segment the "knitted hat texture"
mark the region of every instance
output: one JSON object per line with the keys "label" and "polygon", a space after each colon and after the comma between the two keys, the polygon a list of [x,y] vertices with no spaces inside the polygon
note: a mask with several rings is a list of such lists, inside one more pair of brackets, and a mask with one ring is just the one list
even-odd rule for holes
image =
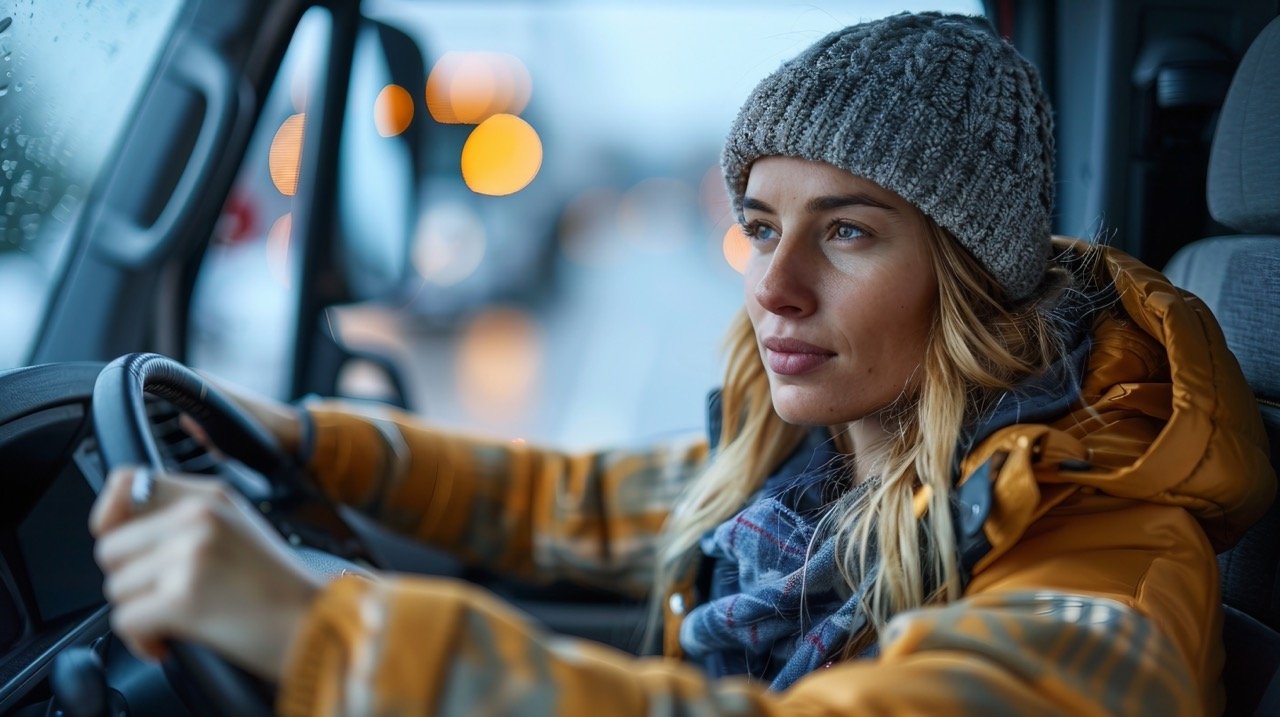
{"label": "knitted hat texture", "polygon": [[763,156],[780,155],[827,162],[893,191],[951,233],[996,278],[1012,302],[1028,298],[1039,284],[1050,261],[1050,218],[1054,200],[1052,116],[1036,70],[982,18],[934,13],[903,14],[848,27],[825,37],[760,82],[740,110],[728,136],[721,164],[735,213],[743,222],[743,199],[751,164]]}

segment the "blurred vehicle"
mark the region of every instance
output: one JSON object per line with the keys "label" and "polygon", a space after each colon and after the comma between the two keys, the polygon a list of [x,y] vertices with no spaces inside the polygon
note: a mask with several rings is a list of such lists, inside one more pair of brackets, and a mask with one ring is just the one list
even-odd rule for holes
{"label": "blurred vehicle", "polygon": [[[104,363],[130,352],[154,351],[264,394],[291,400],[313,394],[383,402],[412,409],[439,423],[510,439],[583,446],[630,441],[701,427],[704,394],[719,381],[718,339],[741,302],[742,239],[730,214],[717,166],[721,136],[748,90],[783,59],[830,30],[873,16],[923,8],[983,13],[1039,67],[1057,109],[1058,233],[1101,237],[1157,267],[1200,238],[1234,232],[1212,221],[1204,195],[1211,144],[1228,88],[1246,47],[1280,12],[1275,0],[839,2],[479,2],[416,0],[169,0],[57,3],[16,0],[0,9],[0,477],[0,714],[43,715],[85,699],[140,714],[206,714],[218,688],[194,661],[162,667],[136,661],[111,637],[85,520],[104,471],[94,387]],[[343,516],[384,567],[458,576],[487,585],[556,630],[639,650],[644,608],[613,596],[564,585],[530,587],[477,571],[394,537],[345,510]],[[1238,714],[1252,713],[1280,663],[1280,617],[1274,584],[1280,520],[1274,511],[1227,574],[1228,705]],[[218,461],[176,424],[176,395],[149,395],[131,419],[168,466],[224,476],[254,491],[253,461]],[[1280,435],[1280,397],[1258,393],[1274,443]],[[1251,281],[1248,266],[1231,266],[1226,281]],[[1275,375],[1274,357],[1245,374]],[[1237,584],[1239,564],[1264,566]],[[1275,293],[1253,313],[1275,311]]]}

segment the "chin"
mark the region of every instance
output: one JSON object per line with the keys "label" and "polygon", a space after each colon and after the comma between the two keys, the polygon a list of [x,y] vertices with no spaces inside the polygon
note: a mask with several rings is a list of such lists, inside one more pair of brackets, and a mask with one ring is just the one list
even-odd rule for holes
{"label": "chin", "polygon": [[862,417],[862,413],[847,407],[832,403],[832,392],[821,387],[807,387],[771,384],[771,397],[774,410],[782,420],[790,424],[804,426],[828,426],[850,422]]}

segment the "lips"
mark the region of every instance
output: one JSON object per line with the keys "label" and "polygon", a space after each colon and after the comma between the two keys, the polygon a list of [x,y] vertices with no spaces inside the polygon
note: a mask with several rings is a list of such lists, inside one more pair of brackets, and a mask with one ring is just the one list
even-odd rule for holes
{"label": "lips", "polygon": [[766,362],[771,371],[780,375],[796,376],[814,371],[836,356],[835,353],[818,346],[792,338],[770,337],[764,340],[763,345],[766,350]]}

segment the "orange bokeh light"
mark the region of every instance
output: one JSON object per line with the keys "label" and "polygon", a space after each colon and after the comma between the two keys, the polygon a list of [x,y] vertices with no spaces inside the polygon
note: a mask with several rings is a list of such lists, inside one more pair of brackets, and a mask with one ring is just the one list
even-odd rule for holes
{"label": "orange bokeh light", "polygon": [[449,107],[456,122],[470,124],[478,123],[491,114],[490,107],[496,104],[499,80],[495,72],[496,67],[482,55],[467,55],[459,62],[452,66],[452,72],[449,76],[448,87],[448,97]]}
{"label": "orange bokeh light", "polygon": [[751,248],[750,242],[739,224],[735,223],[729,227],[724,235],[722,245],[724,257],[728,264],[736,271],[741,274],[745,272],[746,265],[750,256]]}
{"label": "orange bokeh light", "polygon": [[398,135],[406,130],[414,117],[414,104],[411,94],[403,87],[393,84],[388,84],[379,93],[375,101],[374,112],[374,123],[379,134],[383,137],[390,137]]}
{"label": "orange bokeh light", "polygon": [[305,126],[305,114],[299,113],[290,116],[284,121],[273,137],[269,150],[268,162],[271,179],[278,191],[287,196],[292,196],[296,193],[300,166]]}
{"label": "orange bokeh light", "polygon": [[450,51],[441,56],[430,72],[426,85],[426,104],[431,115],[437,122],[449,124],[477,124],[496,114],[518,114],[524,110],[531,96],[532,84],[528,70],[518,58],[508,54],[485,52],[462,52]]}
{"label": "orange bokeh light", "polygon": [[464,329],[457,356],[458,389],[463,405],[475,416],[494,422],[510,421],[519,418],[528,405],[540,370],[542,351],[538,329],[532,318],[522,311],[510,308],[491,309],[479,315]]}
{"label": "orange bokeh light", "polygon": [[513,115],[498,113],[476,126],[466,141],[461,152],[461,170],[463,178],[469,188],[476,193],[497,196],[507,195],[521,190],[533,180],[540,168],[543,154],[541,140],[530,124]]}

